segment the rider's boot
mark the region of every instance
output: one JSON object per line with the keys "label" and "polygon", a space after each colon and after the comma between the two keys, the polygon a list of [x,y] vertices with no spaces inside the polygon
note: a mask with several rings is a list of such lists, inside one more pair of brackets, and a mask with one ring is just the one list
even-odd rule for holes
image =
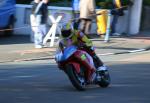
{"label": "rider's boot", "polygon": [[104,65],[100,66],[97,68],[98,73],[100,71],[106,71],[107,69],[108,68]]}

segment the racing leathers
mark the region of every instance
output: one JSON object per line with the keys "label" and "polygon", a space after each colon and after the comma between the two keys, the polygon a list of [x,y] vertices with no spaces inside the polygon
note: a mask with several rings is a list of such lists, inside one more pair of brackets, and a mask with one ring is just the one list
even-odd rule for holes
{"label": "racing leathers", "polygon": [[85,36],[83,32],[79,31],[73,31],[75,32],[71,32],[73,33],[71,37],[67,38],[61,38],[59,42],[59,49],[61,50],[65,49],[63,48],[71,45],[75,45],[81,49],[85,50],[88,54],[90,54],[93,59],[96,69],[97,68],[104,65],[103,64],[103,63],[96,54],[94,50],[93,44],[91,40],[87,38],[86,34]]}

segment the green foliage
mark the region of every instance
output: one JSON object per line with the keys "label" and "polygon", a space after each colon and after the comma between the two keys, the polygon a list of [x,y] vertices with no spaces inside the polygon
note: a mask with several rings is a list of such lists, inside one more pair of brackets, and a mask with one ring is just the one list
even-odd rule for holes
{"label": "green foliage", "polygon": [[[98,8],[106,9],[110,9],[113,8],[113,4],[112,6],[113,2],[113,0],[96,0],[96,4]],[[120,0],[122,5],[125,6],[126,5],[130,5],[131,3],[131,1],[129,0]],[[150,0],[147,0],[149,1],[150,1]]]}
{"label": "green foliage", "polygon": [[106,9],[113,8],[111,7],[112,5],[112,0],[96,0],[96,4],[97,8]]}
{"label": "green foliage", "polygon": [[143,4],[149,6],[150,6],[150,0],[143,0]]}
{"label": "green foliage", "polygon": [[67,7],[71,7],[71,1],[73,0],[62,0],[64,1],[56,0],[50,0],[49,4],[50,6],[54,6]]}
{"label": "green foliage", "polygon": [[[65,6],[63,7],[71,6],[71,1],[73,0],[62,0],[64,1],[58,0],[48,0],[50,1],[49,4],[51,6]],[[34,0],[16,0],[17,4],[29,4]]]}
{"label": "green foliage", "polygon": [[19,4],[30,4],[31,2],[31,0],[16,0],[16,3]]}

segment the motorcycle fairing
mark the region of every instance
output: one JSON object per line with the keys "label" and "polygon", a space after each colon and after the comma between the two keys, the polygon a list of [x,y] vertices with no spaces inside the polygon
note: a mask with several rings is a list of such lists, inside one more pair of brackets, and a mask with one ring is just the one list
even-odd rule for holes
{"label": "motorcycle fairing", "polygon": [[63,50],[65,51],[57,53],[55,57],[57,62],[65,61],[66,60],[73,54],[77,51],[77,47],[72,45],[68,47]]}
{"label": "motorcycle fairing", "polygon": [[80,64],[76,62],[71,62],[68,64],[72,64],[73,65],[75,70],[76,70],[77,73],[80,73]]}
{"label": "motorcycle fairing", "polygon": [[64,49],[63,56],[63,60],[66,60],[73,54],[77,51],[77,47],[72,45]]}
{"label": "motorcycle fairing", "polygon": [[77,50],[74,54],[74,56],[75,60],[79,62],[79,64],[84,66],[85,68],[86,70],[87,68],[86,76],[88,79],[89,80],[91,76],[96,69],[95,69],[92,57],[86,53],[86,52],[81,50]]}

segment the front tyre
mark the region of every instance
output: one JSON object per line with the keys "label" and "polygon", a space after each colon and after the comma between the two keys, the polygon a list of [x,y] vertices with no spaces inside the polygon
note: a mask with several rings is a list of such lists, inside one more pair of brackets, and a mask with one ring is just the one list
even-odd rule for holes
{"label": "front tyre", "polygon": [[70,64],[66,66],[66,72],[72,84],[77,90],[81,91],[85,90],[85,83],[84,72],[81,68],[80,70],[80,73],[77,73],[73,65]]}
{"label": "front tyre", "polygon": [[100,73],[99,73],[101,77],[101,79],[98,83],[98,85],[104,88],[108,87],[111,81],[110,76],[108,70],[103,70],[105,71],[100,71]]}

